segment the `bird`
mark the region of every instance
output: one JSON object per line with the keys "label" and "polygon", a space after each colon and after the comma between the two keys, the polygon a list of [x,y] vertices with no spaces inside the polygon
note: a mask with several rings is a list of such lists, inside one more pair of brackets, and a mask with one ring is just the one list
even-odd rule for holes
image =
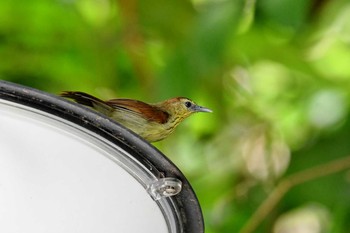
{"label": "bird", "polygon": [[211,109],[198,105],[187,97],[177,97],[168,99],[162,102],[152,104],[143,102],[139,100],[119,98],[105,101],[86,93],[78,91],[62,91],[60,96],[73,100],[78,103],[91,108],[109,117],[140,136],[150,142],[156,142],[167,138],[182,121],[194,113],[203,112],[212,112]]}

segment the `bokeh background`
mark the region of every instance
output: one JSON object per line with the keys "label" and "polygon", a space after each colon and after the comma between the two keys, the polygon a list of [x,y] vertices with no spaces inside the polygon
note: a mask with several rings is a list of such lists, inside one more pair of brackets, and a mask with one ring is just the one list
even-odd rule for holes
{"label": "bokeh background", "polygon": [[172,0],[118,0],[1,0],[0,5],[0,78],[56,94],[63,90],[81,90],[102,98],[125,97],[157,102],[175,96],[186,96],[213,110],[213,114],[198,114],[188,119],[167,139],[154,145],[165,154],[181,169],[192,184],[202,206],[207,233],[248,232],[300,233],[349,232],[350,226],[350,95],[350,2],[346,0]]}

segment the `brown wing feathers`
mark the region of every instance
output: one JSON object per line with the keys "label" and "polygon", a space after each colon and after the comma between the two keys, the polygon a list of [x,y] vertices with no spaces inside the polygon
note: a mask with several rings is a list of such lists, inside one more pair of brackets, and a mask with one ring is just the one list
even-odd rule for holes
{"label": "brown wing feathers", "polygon": [[87,106],[94,108],[97,106],[99,106],[107,110],[107,108],[113,109],[113,108],[122,110],[120,114],[122,114],[122,111],[129,111],[139,115],[144,118],[150,121],[154,121],[163,124],[167,122],[169,115],[167,112],[163,111],[157,107],[151,105],[138,100],[126,99],[115,99],[104,101],[86,93],[82,92],[69,91],[61,92],[61,96],[72,99],[78,103]]}
{"label": "brown wing feathers", "polygon": [[151,105],[143,102],[142,101],[127,99],[113,99],[105,102],[114,108],[118,108],[133,112],[137,114],[150,121],[154,121],[163,124],[167,122],[169,115],[167,112],[163,111],[157,107]]}

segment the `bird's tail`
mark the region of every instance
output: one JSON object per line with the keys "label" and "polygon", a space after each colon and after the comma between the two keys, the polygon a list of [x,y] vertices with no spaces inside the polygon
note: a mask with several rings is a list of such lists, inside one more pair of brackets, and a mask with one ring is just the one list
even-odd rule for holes
{"label": "bird's tail", "polygon": [[71,91],[63,91],[60,95],[60,96],[71,99],[78,103],[92,108],[106,115],[110,115],[110,114],[113,110],[113,108],[104,101],[100,99],[88,94],[83,92]]}

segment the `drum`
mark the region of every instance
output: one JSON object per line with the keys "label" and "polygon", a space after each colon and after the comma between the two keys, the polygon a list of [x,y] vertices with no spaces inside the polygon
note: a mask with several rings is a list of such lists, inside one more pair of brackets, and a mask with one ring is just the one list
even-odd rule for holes
{"label": "drum", "polygon": [[175,165],[154,147],[127,129],[108,118],[91,110],[56,96],[41,91],[0,80],[0,232],[13,233],[102,233],[156,232],[163,233],[188,232],[193,233],[204,232],[203,218],[198,200],[188,181]]}

